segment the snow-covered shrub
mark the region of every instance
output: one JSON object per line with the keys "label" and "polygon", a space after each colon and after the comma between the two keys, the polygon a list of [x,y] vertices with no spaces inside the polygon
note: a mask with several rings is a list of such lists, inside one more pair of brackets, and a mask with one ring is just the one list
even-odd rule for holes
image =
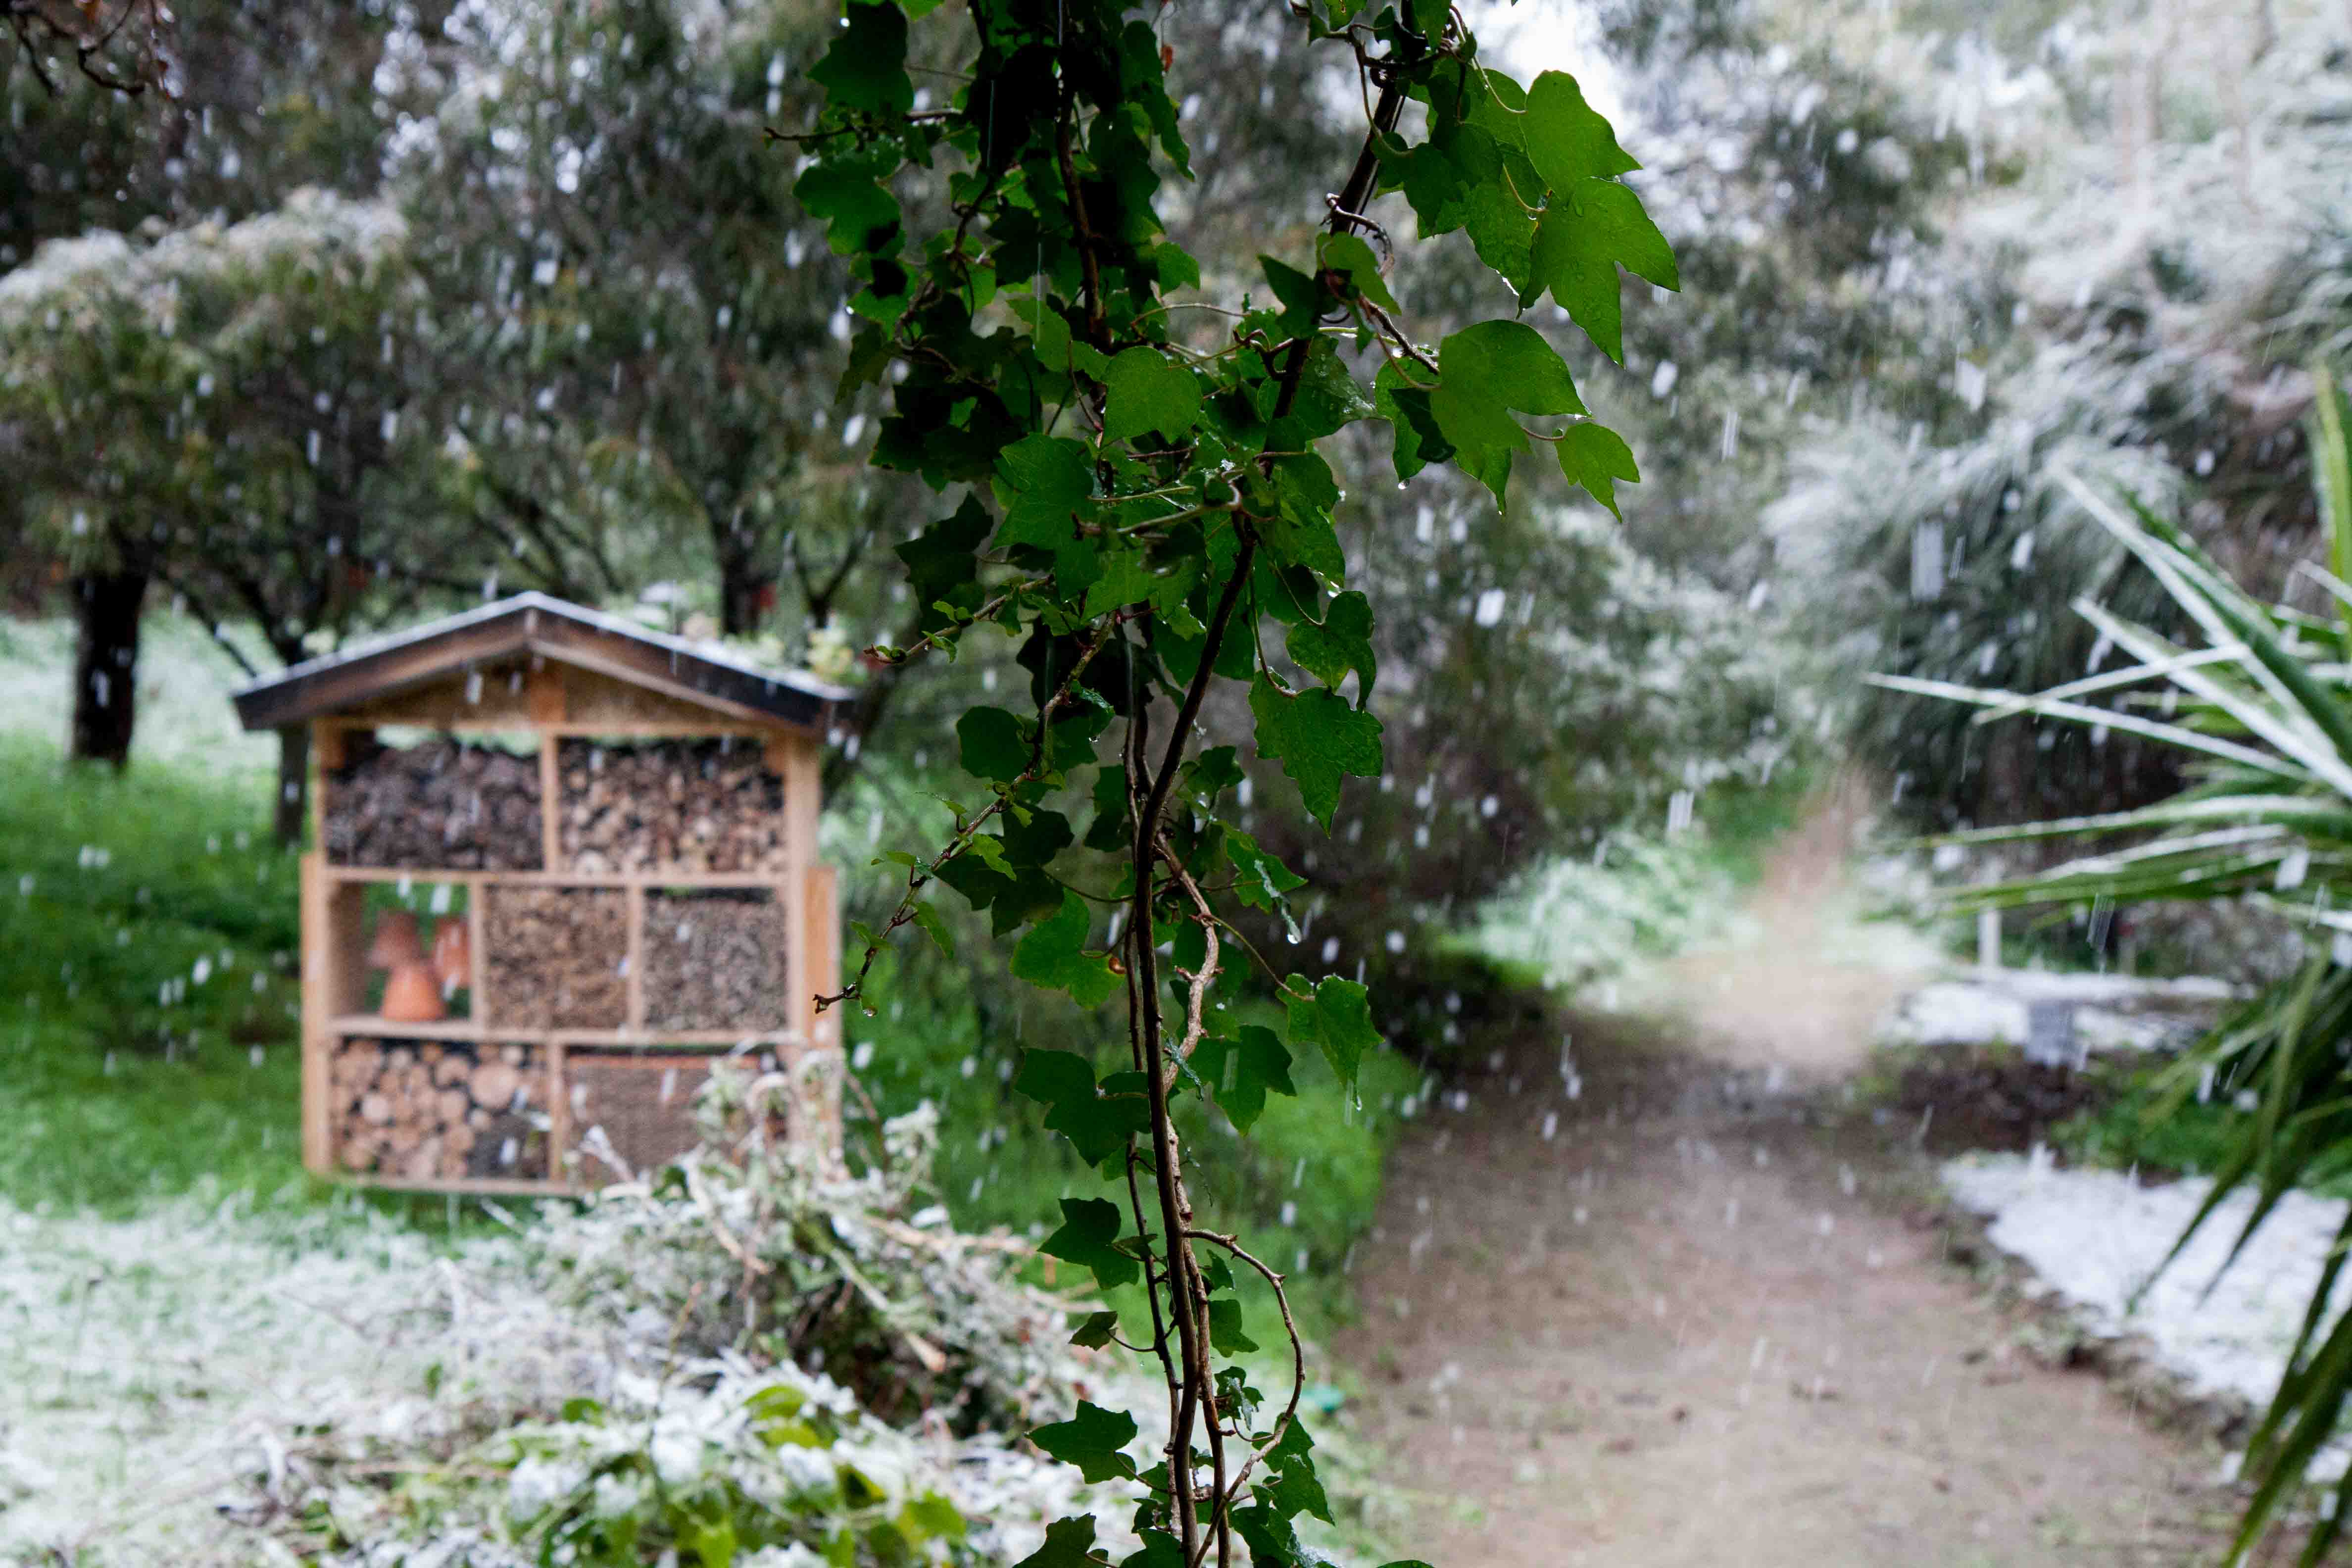
{"label": "snow-covered shrub", "polygon": [[1530,873],[1486,909],[1471,937],[1479,949],[1493,958],[1532,967],[1549,984],[1572,989],[1623,972],[1642,959],[1676,952],[1721,925],[1736,905],[1738,889],[1718,857],[1709,854],[1704,835],[1612,837],[1594,856],[1566,858]]}
{"label": "snow-covered shrub", "polygon": [[551,1297],[584,1319],[625,1332],[637,1320],[656,1321],[685,1355],[741,1354],[818,1369],[852,1390],[865,1407],[887,1420],[927,1419],[956,1432],[1017,1430],[1065,1415],[1081,1371],[1064,1350],[1060,1304],[1013,1281],[1011,1268],[1028,1247],[1007,1238],[967,1236],[949,1228],[945,1208],[922,1204],[937,1144],[940,1117],[929,1104],[884,1125],[885,1156],[858,1174],[813,1163],[791,1145],[770,1142],[766,1103],[789,1090],[782,1078],[720,1072],[698,1103],[705,1143],[677,1163],[604,1188],[575,1214],[541,1226],[529,1243]]}
{"label": "snow-covered shrub", "polygon": [[1015,1279],[1019,1243],[952,1232],[937,1208],[916,1209],[937,1133],[929,1108],[884,1125],[886,1157],[856,1174],[767,1136],[786,1078],[719,1073],[701,1105],[709,1142],[668,1168],[621,1181],[487,1255],[488,1271],[446,1263],[447,1314],[424,1395],[433,1418],[302,1432],[299,1415],[263,1455],[240,1510],[288,1545],[348,1568],[520,1568],[526,1563],[752,1563],[764,1568],[1012,1562],[1035,1547],[1048,1518],[1094,1507],[1114,1540],[1129,1498],[1026,1452],[1020,1435],[1126,1380],[1117,1363],[1069,1349],[1062,1302]]}

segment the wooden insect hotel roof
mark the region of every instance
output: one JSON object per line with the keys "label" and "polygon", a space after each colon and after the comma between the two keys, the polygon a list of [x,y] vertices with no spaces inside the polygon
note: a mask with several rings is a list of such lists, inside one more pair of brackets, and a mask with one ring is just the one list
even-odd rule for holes
{"label": "wooden insect hotel roof", "polygon": [[788,1136],[837,1147],[840,1036],[814,998],[838,984],[838,926],[835,875],[817,855],[823,746],[848,692],[537,594],[524,594],[299,665],[233,694],[246,728],[309,728],[312,841],[302,860],[303,1152],[311,1170],[359,1183],[455,1192],[562,1193],[662,1163],[692,1146],[694,1094],[724,1060],[790,1073],[796,1087]]}
{"label": "wooden insect hotel roof", "polygon": [[248,730],[277,728],[337,713],[522,655],[602,675],[717,715],[822,732],[849,692],[803,675],[762,669],[719,654],[700,645],[531,591],[289,667],[277,675],[254,681],[232,694],[241,722]]}

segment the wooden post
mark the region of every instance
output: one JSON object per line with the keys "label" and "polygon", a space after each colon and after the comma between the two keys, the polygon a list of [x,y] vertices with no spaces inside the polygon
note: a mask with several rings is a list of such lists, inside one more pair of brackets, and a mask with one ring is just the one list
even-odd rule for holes
{"label": "wooden post", "polygon": [[643,881],[633,879],[624,889],[625,902],[625,1027],[636,1030],[646,1027],[646,1006],[644,986],[647,890]]}
{"label": "wooden post", "polygon": [[325,848],[326,793],[330,775],[344,764],[346,755],[344,732],[341,726],[329,720],[313,720],[310,724],[311,739],[309,778],[312,849],[322,852]]}
{"label": "wooden post", "polygon": [[822,792],[822,756],[817,742],[807,736],[789,735],[770,740],[765,750],[769,766],[783,775],[785,837],[789,858],[797,869],[813,867],[818,859],[818,833]]}
{"label": "wooden post", "polygon": [[558,1033],[545,1037],[543,1055],[550,1103],[548,1109],[550,1120],[547,1180],[559,1190],[567,1185],[566,1161],[572,1143],[572,1110],[565,1038]]}
{"label": "wooden post", "polygon": [[299,898],[301,1011],[301,1073],[300,1131],[303,1164],[308,1171],[322,1176],[331,1173],[334,1153],[331,1144],[331,1042],[328,1020],[331,1000],[328,977],[333,965],[327,879],[322,848],[314,848],[301,855],[299,865]]}
{"label": "wooden post", "polygon": [[488,993],[485,982],[488,972],[487,954],[487,907],[489,879],[478,877],[467,880],[467,912],[469,959],[468,983],[470,1020],[478,1028],[488,1028],[492,1021]]}
{"label": "wooden post", "polygon": [[540,734],[540,772],[541,793],[542,868],[549,872],[556,872],[562,867],[560,809],[559,736],[554,731],[542,730]]}
{"label": "wooden post", "polygon": [[830,1052],[835,1058],[820,1080],[823,1089],[807,1103],[810,1124],[802,1131],[836,1160],[842,1148],[841,1072],[844,1068],[839,1008],[818,1013],[814,996],[839,989],[841,966],[835,870],[829,865],[811,862],[803,874],[801,925],[803,965],[798,966],[799,994],[793,1019],[801,1033],[803,1058]]}

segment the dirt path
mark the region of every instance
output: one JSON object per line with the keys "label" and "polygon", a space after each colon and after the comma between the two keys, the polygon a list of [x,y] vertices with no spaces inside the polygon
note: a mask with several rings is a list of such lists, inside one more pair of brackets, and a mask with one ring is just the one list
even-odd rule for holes
{"label": "dirt path", "polygon": [[1466,1079],[1394,1153],[1380,1226],[1357,1268],[1365,1320],[1339,1344],[1369,1387],[1364,1424],[1420,1502],[1401,1544],[1443,1568],[1916,1565],[2167,1564],[2211,1560],[2214,1456],[2149,1429],[2096,1374],[2048,1370],[2012,1346],[2014,1325],[1941,1256],[1938,1231],[1906,1216],[1920,1174],[1894,1135],[1837,1113],[1836,1080],[1862,1060],[1871,1022],[1905,980],[1884,951],[1862,959],[1839,909],[1846,813],[1831,812],[1782,847],[1732,942],[1680,960],[1641,992],[1644,1015],[1570,1019],[1564,1075],[1561,1038],[1527,1039]]}

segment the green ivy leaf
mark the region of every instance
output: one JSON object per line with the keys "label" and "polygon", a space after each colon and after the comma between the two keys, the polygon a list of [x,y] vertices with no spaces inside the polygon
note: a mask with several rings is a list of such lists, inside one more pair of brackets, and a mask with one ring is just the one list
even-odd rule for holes
{"label": "green ivy leaf", "polygon": [[1527,437],[1509,411],[1542,416],[1583,414],[1585,410],[1564,361],[1538,331],[1522,322],[1498,320],[1477,323],[1448,336],[1440,346],[1441,385],[1430,395],[1430,408],[1441,433],[1454,448],[1455,465],[1487,485],[1501,503],[1513,452],[1526,449]]}
{"label": "green ivy leaf", "polygon": [[[1322,1561],[1319,1554],[1311,1554],[1299,1541],[1288,1518],[1262,1500],[1233,1511],[1232,1525],[1249,1547],[1253,1568],[1316,1568]],[[1262,1498],[1263,1488],[1254,1489]]]}
{"label": "green ivy leaf", "polygon": [[1528,157],[1551,191],[1562,191],[1579,180],[1607,179],[1640,168],[1639,163],[1622,151],[1608,121],[1588,104],[1575,78],[1559,70],[1540,73],[1528,93],[1523,126]]}
{"label": "green ivy leaf", "polygon": [[1245,776],[1237,761],[1237,750],[1230,745],[1207,749],[1185,766],[1184,785],[1185,791],[1206,809],[1220,794],[1241,784]]}
{"label": "green ivy leaf", "polygon": [[1139,1532],[1143,1547],[1121,1562],[1119,1568],[1188,1568],[1180,1541],[1162,1531],[1147,1529]]}
{"label": "green ivy leaf", "polygon": [[1377,411],[1328,338],[1318,341],[1303,365],[1289,414],[1270,432],[1268,445],[1278,449],[1302,448]]}
{"label": "green ivy leaf", "polygon": [[1372,616],[1369,600],[1360,592],[1349,591],[1336,597],[1328,607],[1321,626],[1307,621],[1287,628],[1286,644],[1291,659],[1335,689],[1351,669],[1360,676],[1356,706],[1360,709],[1368,704],[1377,675],[1377,657],[1371,644]]}
{"label": "green ivy leaf", "polygon": [[1291,1043],[1318,1048],[1343,1084],[1353,1085],[1364,1053],[1379,1047],[1382,1038],[1370,1020],[1368,991],[1363,984],[1335,975],[1326,975],[1304,996],[1297,994],[1309,990],[1304,976],[1293,976],[1288,984],[1293,993],[1286,1004]]}
{"label": "green ivy leaf", "polygon": [[[896,552],[907,568],[910,587],[918,604],[927,609],[940,601],[958,599],[960,590],[971,591],[977,576],[977,552],[996,524],[977,499],[968,495],[955,513],[929,526],[919,537],[897,547]],[[966,614],[980,602],[974,596],[966,606]]]}
{"label": "green ivy leaf", "polygon": [[997,459],[996,468],[1006,500],[1005,516],[998,537],[1006,546],[1024,544],[1057,551],[1073,539],[1072,512],[1088,501],[1094,488],[1093,458],[1087,446],[1075,440],[1034,434],[1006,447]]}
{"label": "green ivy leaf", "polygon": [[1430,398],[1433,388],[1413,384],[1400,363],[1392,360],[1381,367],[1375,379],[1374,400],[1377,413],[1392,426],[1394,468],[1400,481],[1409,480],[1428,464],[1447,461],[1455,451],[1438,426]]}
{"label": "green ivy leaf", "polygon": [[1155,596],[1160,580],[1152,569],[1149,552],[1139,548],[1103,552],[1097,558],[1101,574],[1087,587],[1083,613],[1089,619],[1129,605],[1148,602]]}
{"label": "green ivy leaf", "polygon": [[1069,1342],[1081,1348],[1100,1349],[1109,1345],[1119,1323],[1117,1311],[1099,1310],[1087,1314],[1071,1336]]}
{"label": "green ivy leaf", "polygon": [[914,90],[905,68],[908,41],[908,17],[897,4],[865,4],[853,0],[845,7],[845,25],[836,34],[824,58],[809,69],[809,77],[827,89],[829,107],[884,115],[907,113],[912,107]]}
{"label": "green ivy leaf", "polygon": [[1094,816],[1083,843],[1087,848],[1106,852],[1119,852],[1128,847],[1132,835],[1132,822],[1127,791],[1127,773],[1123,765],[1106,765],[1097,772],[1093,792]]}
{"label": "green ivy leaf", "polygon": [[1288,695],[1262,673],[1253,681],[1249,702],[1255,723],[1256,749],[1262,757],[1281,762],[1284,772],[1296,782],[1308,812],[1328,831],[1345,775],[1376,777],[1381,769],[1381,721],[1369,712],[1352,709],[1336,693],[1321,687],[1300,695]]}
{"label": "green ivy leaf", "polygon": [[1226,852],[1236,870],[1235,894],[1245,905],[1272,912],[1283,900],[1284,894],[1305,884],[1305,879],[1290,869],[1279,858],[1263,850],[1252,836],[1230,828],[1225,837]]}
{"label": "green ivy leaf", "polygon": [[1045,1541],[1038,1550],[1016,1564],[1013,1568],[1101,1568],[1101,1561],[1093,1552],[1097,1523],[1089,1514],[1056,1520],[1048,1525]]}
{"label": "green ivy leaf", "polygon": [[1014,976],[1047,989],[1066,990],[1081,1007],[1091,1008],[1105,1001],[1119,984],[1105,953],[1084,949],[1092,921],[1086,905],[1076,893],[1065,891],[1059,911],[1032,929],[1017,944],[1011,965]]}
{"label": "green ivy leaf", "polygon": [[1557,453],[1563,474],[1572,483],[1582,487],[1605,507],[1622,520],[1613,481],[1639,482],[1640,473],[1632,450],[1616,432],[1598,424],[1587,422],[1569,426],[1557,445]]}
{"label": "green ivy leaf", "polygon": [[1117,1247],[1122,1220],[1118,1205],[1106,1199],[1060,1199],[1065,1223],[1038,1247],[1041,1253],[1091,1269],[1103,1289],[1114,1289],[1135,1281],[1141,1272],[1137,1259]]}
{"label": "green ivy leaf", "polygon": [[1190,1061],[1237,1131],[1246,1135],[1261,1115],[1269,1091],[1295,1098],[1297,1091],[1290,1078],[1291,1056],[1273,1030],[1260,1026],[1243,1026],[1236,1037],[1207,1037],[1196,1044]]}
{"label": "green ivy leaf", "polygon": [[1272,479],[1276,500],[1276,515],[1262,523],[1262,539],[1278,564],[1302,567],[1334,584],[1345,577],[1345,558],[1329,515],[1339,499],[1339,489],[1328,463],[1312,452],[1279,458],[1272,466]]}
{"label": "green ivy leaf", "polygon": [[1006,864],[1014,868],[1045,867],[1075,838],[1068,820],[1063,814],[1044,808],[1015,806],[1002,816],[1000,836]]}
{"label": "green ivy leaf", "polygon": [[1328,1523],[1333,1522],[1327,1495],[1316,1472],[1311,1455],[1314,1445],[1303,1420],[1295,1415],[1279,1440],[1265,1454],[1270,1479],[1259,1495],[1287,1518],[1305,1512]]}
{"label": "green ivy leaf", "polygon": [[1173,441],[1187,434],[1198,420],[1202,402],[1198,382],[1192,371],[1152,347],[1138,346],[1124,351],[1111,360],[1105,379],[1107,399],[1104,416],[1104,437],[1110,440],[1123,440],[1155,431]]}
{"label": "green ivy leaf", "polygon": [[1324,268],[1340,275],[1360,296],[1392,314],[1401,309],[1382,279],[1381,268],[1369,244],[1354,233],[1325,234],[1318,239],[1318,257]]}
{"label": "green ivy leaf", "polygon": [[1013,1082],[1014,1089],[1050,1107],[1044,1126],[1068,1138],[1086,1163],[1096,1166],[1124,1149],[1129,1137],[1149,1128],[1149,1103],[1141,1092],[1105,1094],[1112,1079],[1098,1087],[1087,1059],[1070,1052],[1025,1048]]}
{"label": "green ivy leaf", "polygon": [[910,907],[911,919],[934,942],[943,954],[951,959],[955,956],[956,944],[953,933],[944,921],[935,907],[929,900],[918,900]]}
{"label": "green ivy leaf", "polygon": [[976,777],[1000,783],[1012,783],[1028,769],[1033,749],[1032,722],[1001,708],[980,707],[969,710],[956,721],[960,760],[962,769]]}
{"label": "green ivy leaf", "polygon": [[1133,1418],[1124,1412],[1113,1412],[1081,1399],[1073,1419],[1034,1428],[1028,1434],[1031,1441],[1053,1458],[1078,1468],[1087,1482],[1097,1483],[1114,1479],[1131,1479],[1136,1473],[1131,1460],[1120,1450],[1137,1436],[1139,1429]]}
{"label": "green ivy leaf", "polygon": [[895,197],[877,182],[886,166],[870,160],[852,156],[819,160],[801,174],[793,189],[803,210],[828,225],[828,245],[835,254],[845,255],[879,250],[883,245],[880,236],[898,227],[901,216]]}
{"label": "green ivy leaf", "polygon": [[1230,1298],[1218,1298],[1208,1302],[1209,1327],[1213,1349],[1219,1354],[1240,1354],[1255,1352],[1261,1347],[1244,1331],[1242,1303]]}
{"label": "green ivy leaf", "polygon": [[1680,279],[1672,249],[1631,188],[1612,181],[1584,180],[1555,192],[1539,222],[1534,247],[1534,277],[1612,361],[1622,363],[1620,267],[1660,286],[1678,290]]}
{"label": "green ivy leaf", "polygon": [[1484,181],[1470,188],[1462,202],[1463,226],[1481,260],[1506,279],[1524,302],[1541,289],[1530,289],[1535,277],[1534,256],[1537,219],[1500,181]]}

